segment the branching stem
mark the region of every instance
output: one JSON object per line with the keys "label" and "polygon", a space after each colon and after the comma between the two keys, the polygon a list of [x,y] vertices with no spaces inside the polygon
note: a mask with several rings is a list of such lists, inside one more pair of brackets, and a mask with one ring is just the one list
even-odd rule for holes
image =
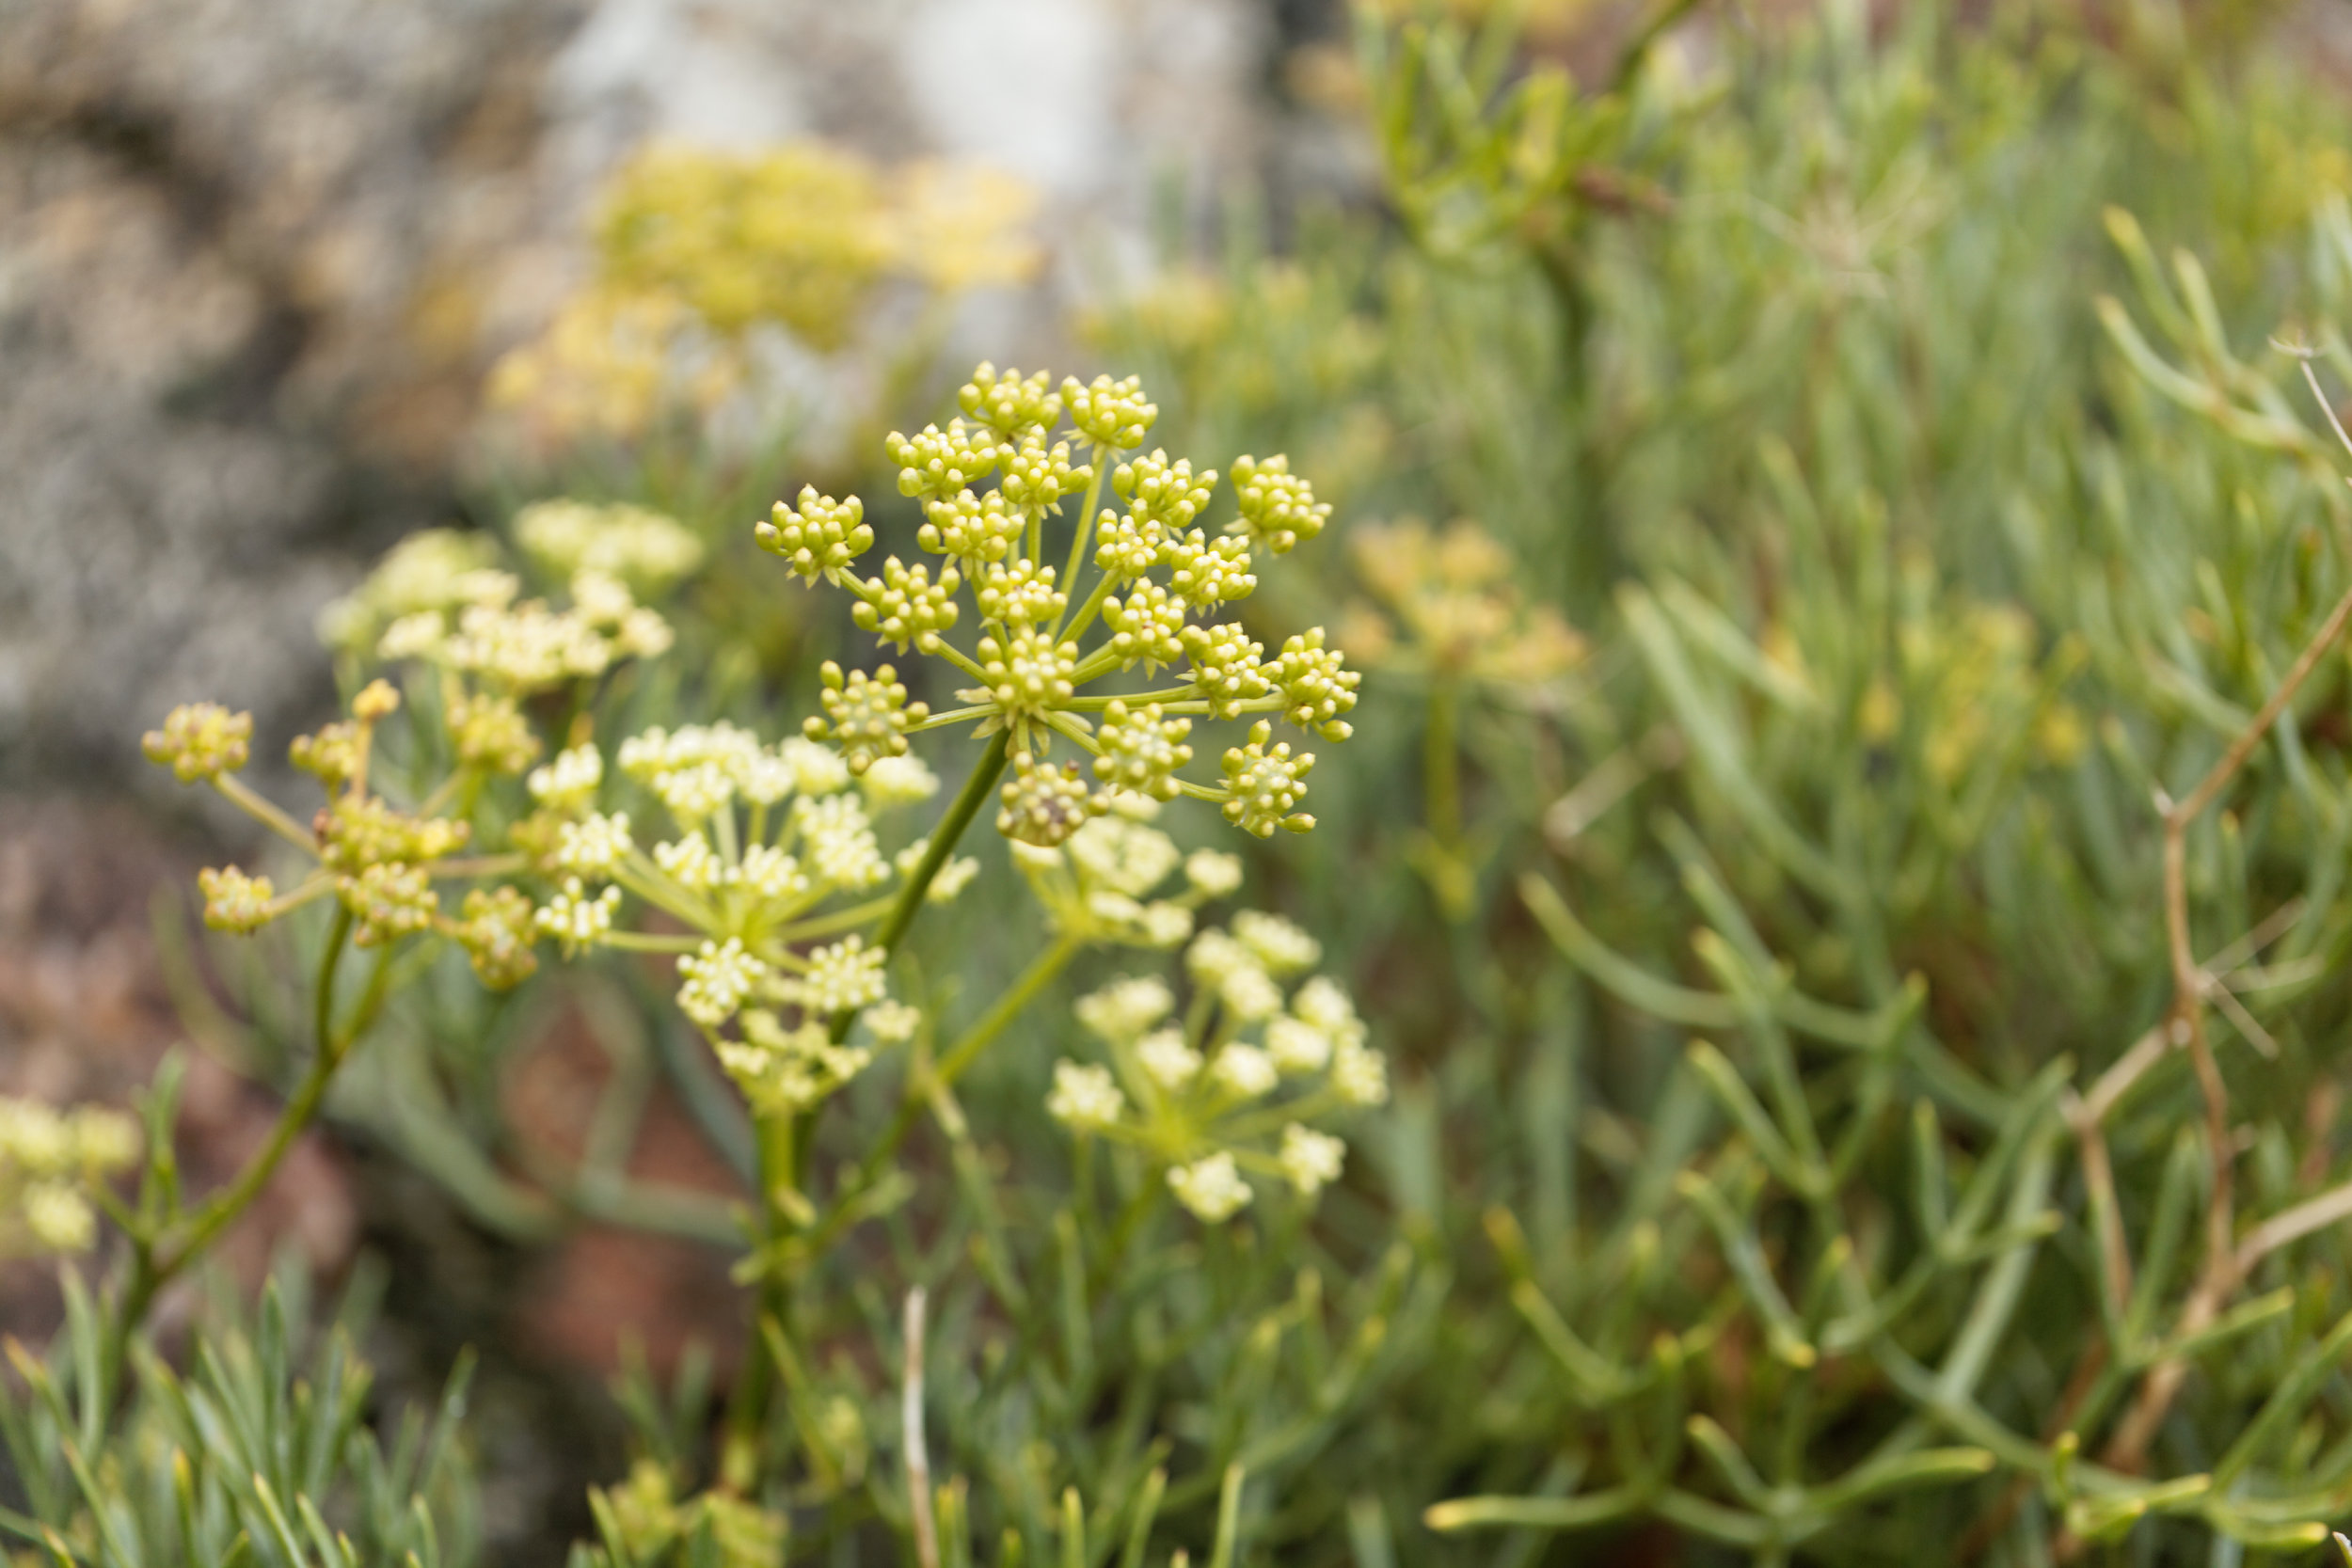
{"label": "branching stem", "polygon": [[262,1193],[303,1131],[315,1119],[328,1085],[353,1045],[373,1022],[385,997],[390,954],[379,954],[366,987],[345,1027],[339,1031],[332,1022],[335,985],[354,924],[350,910],[340,905],[319,964],[313,1015],[315,1044],[311,1065],[279,1115],[265,1144],[230,1182],[162,1234],[135,1247],[131,1275],[112,1327],[106,1360],[109,1378],[119,1373],[129,1338],[144,1320],[161,1291],[211,1245]]}
{"label": "branching stem", "polygon": [[[2352,619],[2352,591],[2345,592],[2258,712],[2186,796],[2176,802],[2159,794],[2164,831],[2163,894],[2173,1000],[2161,1039],[2186,1050],[2200,1088],[2210,1169],[2204,1262],[2197,1283],[2184,1307],[2175,1337],[2186,1338],[2210,1326],[2244,1275],[2234,1237],[2234,1155],[2230,1132],[2228,1095],[2206,1033],[2204,1005],[2212,990],[2209,972],[2193,958],[2186,887],[2186,835],[2191,825],[2220,798]],[[2187,1363],[2172,1356],[2155,1366],[2106,1450],[2106,1462],[2116,1469],[2135,1473],[2186,1376]]]}

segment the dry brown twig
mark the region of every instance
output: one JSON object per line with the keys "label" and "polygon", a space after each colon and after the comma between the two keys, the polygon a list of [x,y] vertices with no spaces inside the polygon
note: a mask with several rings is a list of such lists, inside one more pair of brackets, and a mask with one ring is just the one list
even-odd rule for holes
{"label": "dry brown twig", "polygon": [[[2315,1198],[2259,1227],[2241,1247],[2234,1236],[2234,1159],[2227,1093],[2205,1028],[2205,1003],[2226,992],[2193,957],[2186,890],[2185,842],[2189,828],[2220,799],[2352,619],[2352,591],[2345,592],[2257,713],[2186,796],[2175,802],[2159,790],[2156,801],[2164,826],[2164,904],[2174,998],[2159,1040],[2188,1052],[2203,1105],[2210,1174],[2204,1261],[2177,1324],[2176,1338],[2187,1338],[2211,1325],[2249,1270],[2268,1252],[2339,1218],[2352,1217],[2352,1187]],[[2187,1373],[2186,1362],[2172,1356],[2153,1367],[2106,1449],[2105,1462],[2118,1470],[2136,1471]],[[2352,452],[2352,438],[2339,423],[2305,355],[2301,371],[2338,436]],[[2161,1054],[2161,1048],[2136,1064],[2133,1078]],[[2096,1133],[2084,1143],[2087,1171]],[[2141,1057],[2144,1039],[2126,1058]]]}
{"label": "dry brown twig", "polygon": [[905,1303],[903,1327],[902,1420],[906,1468],[919,1568],[939,1568],[940,1558],[924,1427],[924,1347],[927,1298],[925,1290],[920,1285],[910,1291]]}

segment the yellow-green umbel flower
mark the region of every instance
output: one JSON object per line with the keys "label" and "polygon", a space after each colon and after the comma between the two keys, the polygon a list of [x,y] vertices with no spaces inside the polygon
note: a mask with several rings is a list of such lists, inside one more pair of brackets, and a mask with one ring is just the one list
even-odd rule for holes
{"label": "yellow-green umbel flower", "polygon": [[1068,441],[1057,441],[1049,448],[1041,437],[1032,433],[1017,451],[1004,457],[1000,491],[1011,504],[1027,509],[1055,509],[1062,497],[1073,494],[1092,481],[1093,471],[1091,465],[1072,465]]}
{"label": "yellow-green umbel flower", "polygon": [[931,424],[912,438],[894,431],[884,441],[889,460],[899,467],[898,486],[901,495],[930,499],[953,495],[987,477],[998,461],[1002,450],[998,433],[984,426],[971,428],[960,419],[950,420],[946,430]]}
{"label": "yellow-green umbel flower", "polygon": [[1121,977],[1074,1006],[1077,1018],[1108,1056],[1108,1066],[1057,1062],[1048,1112],[1072,1131],[1134,1148],[1158,1167],[1176,1199],[1206,1224],[1223,1223],[1252,1202],[1251,1179],[1285,1186],[1311,1203],[1343,1169],[1345,1146],[1339,1137],[1314,1126],[1386,1098],[1385,1059],[1365,1044],[1364,1030],[1343,990],[1327,976],[1311,978],[1285,996],[1290,978],[1316,961],[1318,946],[1289,922],[1256,911],[1243,911],[1229,931],[1212,928],[1195,937],[1184,959],[1196,991],[1189,1006],[1180,1006],[1174,989],[1155,976]]}
{"label": "yellow-green umbel flower", "polygon": [[235,713],[210,702],[178,705],[168,713],[161,729],[150,732],[142,738],[142,752],[151,761],[169,768],[182,784],[213,780],[246,766],[253,723],[251,713]]}
{"label": "yellow-green umbel flower", "polygon": [[353,942],[361,947],[384,945],[430,927],[438,911],[429,875],[420,866],[393,862],[369,864],[356,876],[338,878],[335,891],[355,918]]}
{"label": "yellow-green umbel flower", "polygon": [[908,690],[891,665],[880,666],[871,677],[862,671],[844,673],[839,665],[828,659],[821,668],[823,718],[810,717],[803,724],[808,738],[836,742],[852,774],[862,774],[880,758],[904,755],[908,749],[906,730],[929,715],[927,705],[908,702]]}
{"label": "yellow-green umbel flower", "polygon": [[1281,693],[1287,705],[1283,717],[1295,726],[1314,731],[1334,743],[1347,739],[1353,728],[1339,717],[1354,709],[1360,673],[1344,669],[1343,654],[1327,646],[1324,629],[1317,627],[1286,640],[1278,657],[1263,669],[1266,676]]}
{"label": "yellow-green umbel flower", "polygon": [[883,577],[866,583],[864,598],[851,608],[853,624],[903,654],[911,644],[926,655],[939,651],[942,633],[956,626],[961,610],[954,597],[963,579],[954,567],[944,565],[935,582],[927,564],[904,565],[896,555],[885,560]]}
{"label": "yellow-green umbel flower", "polygon": [[976,585],[976,597],[983,619],[1005,626],[1030,626],[1059,617],[1067,606],[1067,595],[1057,587],[1056,568],[1019,559],[1008,564],[992,565]]}
{"label": "yellow-green umbel flower", "polygon": [[1193,749],[1183,742],[1191,730],[1191,721],[1184,718],[1167,719],[1159,704],[1147,705],[1138,711],[1131,711],[1122,701],[1113,700],[1096,735],[1102,751],[1094,762],[1095,776],[1106,785],[1165,800],[1172,799],[1181,791],[1175,774],[1192,759]]}
{"label": "yellow-green umbel flower", "polygon": [[991,427],[1007,441],[1015,443],[1030,432],[1048,430],[1058,420],[1062,410],[1061,399],[1049,390],[1050,373],[1041,371],[1024,380],[1016,368],[999,373],[991,363],[983,362],[957,396],[963,413]]}
{"label": "yellow-green umbel flower", "polygon": [[1204,630],[1186,625],[1187,607],[1160,584],[1139,580],[1124,598],[1114,595],[1104,600],[1101,616],[1111,634],[1107,644],[1123,670],[1142,661],[1150,673],[1162,665],[1171,664],[1184,653],[1184,634]]}
{"label": "yellow-green umbel flower", "polygon": [[1310,832],[1314,821],[1302,814],[1287,815],[1307,791],[1303,780],[1316,760],[1311,752],[1294,756],[1288,743],[1274,744],[1269,752],[1270,726],[1263,721],[1252,727],[1248,746],[1228,750],[1222,762],[1230,795],[1222,809],[1228,820],[1261,837],[1268,837],[1278,827],[1290,832]]}
{"label": "yellow-green umbel flower", "polygon": [[1066,705],[1074,694],[1078,646],[1074,641],[1057,641],[1050,633],[1024,629],[1000,641],[994,637],[982,638],[977,647],[981,677],[986,684],[978,698],[993,704],[1007,719],[1040,719]]}
{"label": "yellow-green umbel flower", "polygon": [[1147,514],[1132,514],[1122,518],[1106,510],[1101,515],[1099,541],[1094,555],[1095,564],[1112,580],[1126,581],[1144,578],[1160,561],[1169,534],[1163,521]]}
{"label": "yellow-green umbel flower", "polygon": [[1023,752],[1013,756],[1013,777],[1003,785],[997,828],[1008,837],[1047,848],[1064,843],[1089,816],[1101,815],[1108,803],[1100,797],[1090,795],[1073,762],[1057,768]]}
{"label": "yellow-green umbel flower", "polygon": [[532,503],[516,514],[514,525],[516,539],[526,552],[557,577],[567,581],[586,571],[609,575],[639,593],[658,594],[700,566],[706,549],[696,533],[669,516],[627,503],[596,504],[564,498]]}
{"label": "yellow-green umbel flower", "polygon": [[314,777],[330,791],[342,787],[353,776],[360,757],[360,726],[354,721],[337,721],[322,725],[317,732],[295,736],[289,746],[289,759],[293,767]]}
{"label": "yellow-green umbel flower", "polygon": [[1170,591],[1199,611],[1248,596],[1256,586],[1250,557],[1242,540],[1229,536],[1210,540],[1197,528],[1179,538],[1172,537],[1161,547],[1159,562],[1168,569]]}
{"label": "yellow-green umbel flower", "polygon": [[847,567],[873,543],[873,530],[863,521],[863,502],[854,495],[837,502],[804,485],[797,508],[789,508],[780,501],[773,505],[771,517],[756,527],[754,536],[762,548],[786,560],[796,574],[811,584],[820,575],[838,583]]}
{"label": "yellow-green umbel flower", "polygon": [[374,865],[392,863],[421,864],[445,857],[465,845],[470,837],[470,824],[459,819],[420,817],[393,809],[379,798],[344,794],[316,818],[315,830],[321,861],[328,869],[355,876]]}
{"label": "yellow-green umbel flower", "polygon": [[1349,544],[1359,576],[1387,616],[1364,606],[1349,618],[1349,635],[1374,662],[1392,670],[1470,681],[1495,688],[1541,688],[1582,663],[1590,652],[1584,640],[1549,606],[1528,605],[1514,579],[1518,563],[1507,550],[1473,522],[1462,519],[1439,534],[1414,521],[1352,530]]}
{"label": "yellow-green umbel flower", "polygon": [[806,973],[773,987],[778,999],[799,1003],[811,1017],[824,1017],[843,1009],[856,1009],[880,1001],[886,993],[885,971],[888,954],[879,947],[867,947],[862,936],[852,934],[841,942],[818,947],[808,953]]}
{"label": "yellow-green umbel flower", "polygon": [[276,912],[272,906],[277,893],[269,877],[250,877],[235,866],[199,871],[199,885],[204,899],[203,919],[209,928],[247,935],[269,922]]}
{"label": "yellow-green umbel flower", "polygon": [[967,571],[1004,560],[1026,529],[1026,518],[1009,503],[1001,492],[992,492],[983,499],[968,489],[950,499],[933,501],[926,508],[929,520],[918,533],[918,541],[925,549],[949,556],[963,564]]}
{"label": "yellow-green umbel flower", "polygon": [[1230,719],[1239,714],[1245,705],[1265,695],[1271,688],[1261,664],[1262,645],[1248,638],[1242,626],[1230,623],[1211,626],[1186,626],[1181,639],[1191,662],[1193,681],[1216,717]]}
{"label": "yellow-green umbel flower", "polygon": [[832,352],[848,341],[867,296],[894,261],[888,199],[877,171],[847,150],[804,141],[752,154],[660,146],[641,153],[617,174],[605,198],[596,232],[604,277],[619,290],[681,298],[716,332],[733,338],[761,322],[779,322],[818,352]]}
{"label": "yellow-green umbel flower", "polygon": [[[953,816],[967,822],[1009,764],[1019,772],[1003,792],[1003,831],[1036,845],[1057,844],[1104,803],[1089,800],[1084,773],[1048,760],[1057,742],[1097,758],[1093,776],[1115,791],[1164,800],[1185,793],[1216,803],[1249,832],[1303,831],[1312,819],[1295,811],[1311,761],[1261,737],[1232,752],[1223,785],[1183,779],[1193,750],[1182,740],[1196,719],[1278,715],[1329,740],[1344,739],[1358,681],[1318,628],[1290,638],[1275,661],[1229,611],[1258,586],[1253,548],[1283,553],[1315,537],[1329,513],[1282,458],[1243,461],[1238,515],[1220,523],[1209,516],[1218,473],[1161,450],[1112,461],[1140,446],[1156,412],[1136,378],[1063,382],[980,366],[958,396],[962,417],[886,441],[902,494],[921,505],[914,543],[943,560],[929,567],[888,557],[879,577],[859,577],[849,564],[875,535],[854,497],[834,501],[811,491],[758,526],[759,540],[808,581],[822,575],[857,594],[853,623],[903,656],[911,649],[956,667],[960,706],[934,711],[873,697],[898,689],[898,672],[827,676],[826,716],[807,728],[864,768],[923,730],[960,724],[996,741]],[[979,622],[965,645],[951,640],[966,591]],[[1107,489],[1122,506],[1098,508]]]}
{"label": "yellow-green umbel flower", "polygon": [[1286,455],[1278,454],[1261,463],[1247,455],[1234,460],[1232,477],[1241,515],[1228,525],[1229,531],[1245,534],[1275,555],[1286,554],[1302,541],[1312,540],[1321,532],[1332,510],[1329,504],[1315,501],[1311,484],[1302,477],[1290,473]]}
{"label": "yellow-green umbel flower", "polygon": [[448,709],[448,724],[458,761],[467,768],[496,775],[520,774],[537,759],[542,744],[512,697],[494,694],[461,695]]}
{"label": "yellow-green umbel flower", "polygon": [[465,950],[478,978],[491,990],[508,990],[529,977],[537,970],[535,912],[530,900],[515,888],[502,886],[495,889],[477,888],[469,892],[462,907],[462,917],[451,933]]}
{"label": "yellow-green umbel flower", "polygon": [[1158,414],[1157,406],[1145,399],[1139,378],[1132,375],[1116,382],[1106,375],[1097,375],[1091,383],[1083,385],[1074,378],[1065,378],[1060,396],[1076,428],[1100,446],[1126,449],[1137,448]]}
{"label": "yellow-green umbel flower", "polygon": [[1117,1125],[1128,1105],[1107,1069],[1063,1060],[1056,1064],[1054,1085],[1046,1103],[1049,1116],[1077,1132],[1098,1132]]}
{"label": "yellow-green umbel flower", "polygon": [[567,878],[561,890],[535,912],[534,922],[539,931],[557,940],[567,958],[582,950],[598,944],[610,935],[624,894],[618,886],[608,886],[593,896],[585,892],[580,878]]}
{"label": "yellow-green umbel flower", "polygon": [[1210,499],[1218,477],[1216,470],[1207,469],[1196,477],[1190,461],[1181,458],[1171,461],[1163,448],[1119,466],[1112,475],[1112,488],[1131,507],[1131,515],[1152,518],[1173,529],[1189,528]]}
{"label": "yellow-green umbel flower", "polygon": [[834,1044],[822,1022],[808,1022],[787,1028],[777,1014],[762,1009],[741,1014],[742,1040],[721,1040],[716,1052],[722,1064],[754,1107],[763,1115],[797,1113],[814,1106],[863,1069],[872,1057],[869,1050]]}

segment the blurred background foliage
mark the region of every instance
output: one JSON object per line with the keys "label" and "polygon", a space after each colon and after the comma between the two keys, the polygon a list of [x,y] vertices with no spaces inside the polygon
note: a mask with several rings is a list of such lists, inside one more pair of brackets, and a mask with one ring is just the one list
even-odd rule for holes
{"label": "blurred background foliage", "polygon": [[[598,1473],[582,1557],[602,1563],[875,1560],[912,1540],[900,1406],[906,1291],[928,1291],[927,1412],[944,1523],[982,1560],[1162,1560],[1172,1548],[1279,1562],[2300,1561],[2352,1508],[2343,1084],[2352,782],[2345,650],[2330,636],[2274,726],[2249,729],[2352,584],[2352,465],[2302,381],[2352,388],[2352,114],[2273,7],[1825,6],[1786,15],[1668,3],[1601,28],[1579,6],[1385,3],[1295,64],[1293,86],[1357,117],[1378,158],[1378,199],[1274,216],[1239,192],[1211,245],[1171,221],[1150,280],[1107,294],[1073,324],[1085,371],[1138,372],[1162,410],[1152,442],[1210,458],[1280,450],[1340,508],[1322,578],[1270,576],[1248,617],[1328,627],[1366,672],[1357,738],[1315,772],[1316,833],[1248,852],[1252,897],[1315,933],[1397,1066],[1397,1097],[1311,1225],[1270,1212],[1229,1229],[1123,1228],[1115,1180],[1072,1163],[1041,1103],[1081,971],[931,1114],[905,1168],[771,1336],[788,1392],[754,1476],[727,1473],[710,1409],[740,1338],[625,1376],[632,1469]],[[472,509],[492,532],[545,495],[633,501],[685,522],[707,554],[664,603],[680,646],[597,693],[600,733],[691,712],[781,734],[810,707],[819,661],[873,662],[837,608],[750,568],[750,519],[803,480],[863,494],[885,541],[913,529],[870,437],[945,411],[942,303],[1025,264],[1018,199],[803,147],[749,159],[666,152],[621,176],[596,228],[596,276],[492,376],[492,454]],[[619,960],[485,999],[452,957],[401,995],[330,1106],[350,1134],[423,1174],[484,1232],[526,1250],[589,1225],[650,1229],[730,1259],[749,1133],[653,971]],[[190,1032],[262,1081],[292,1079],[301,930],[244,949],[172,948]],[[1035,944],[1030,903],[993,847],[977,888],[930,927],[919,958],[936,1008],[975,1013]],[[771,371],[778,341],[881,366],[822,430]],[[854,1163],[896,1096],[887,1080],[857,1086],[818,1163]],[[75,1511],[38,1434],[2,1503]],[[355,1458],[366,1518],[441,1480]],[[647,1171],[648,1126],[668,1118],[706,1152],[684,1177]],[[2188,972],[2168,945],[2167,825],[2177,830]],[[262,1507],[236,1478],[203,1478],[208,1519]],[[71,1381],[26,1418],[72,1426]]]}

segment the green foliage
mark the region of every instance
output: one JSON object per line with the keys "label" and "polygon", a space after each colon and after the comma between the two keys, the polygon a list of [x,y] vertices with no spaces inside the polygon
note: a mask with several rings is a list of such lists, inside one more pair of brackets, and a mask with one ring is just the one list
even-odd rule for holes
{"label": "green foliage", "polygon": [[[1503,65],[1508,40],[1422,29],[1375,55],[1374,87],[1398,210],[1416,244],[1370,267],[1345,240],[1300,261],[1303,316],[1344,312],[1381,352],[1337,396],[1299,397],[1262,417],[1311,460],[1375,420],[1403,449],[1353,490],[1354,504],[1477,515],[1587,634],[1590,656],[1564,678],[1503,689],[1411,632],[1389,662],[1366,651],[1368,713],[1410,693],[1422,707],[1422,833],[1312,847],[1310,926],[1341,951],[1372,952],[1391,974],[1372,1011],[1418,1039],[1444,1135],[1479,1151],[1439,1184],[1451,1236],[1483,1212],[1500,1278],[1457,1251],[1475,1279],[1455,1310],[1498,1315],[1475,1382],[1498,1392],[1432,1524],[1584,1529],[1646,1517],[1775,1559],[1960,1542],[1991,1560],[2127,1532],[2143,1515],[2199,1520],[2255,1546],[2311,1541],[2346,1504],[2335,1149],[2344,768],[2342,462],[2266,335],[2339,318],[2342,113],[2323,92],[2249,53],[2135,8],[2108,39],[2075,33],[2064,16],[2000,11],[1981,29],[1909,9],[1893,38],[1870,42],[1846,8],[1779,36],[1716,36],[1726,57],[1699,79],[1656,54],[1581,100],[1562,77]],[[1162,398],[1170,423],[1259,384],[1181,333],[1154,299],[1113,319],[1104,338],[1180,379]],[[1409,891],[1373,892],[1341,866],[1410,863],[1462,936],[1395,936]],[[1429,1483],[1422,1441],[1411,1454],[1365,1450],[1391,1496]],[[1369,772],[1401,773],[1412,727],[1390,708]],[[2193,245],[2168,269],[2113,203]],[[2196,1532],[2151,1522],[2141,1551],[2201,1551]],[[2179,965],[2167,928],[2167,839],[2178,838]],[[1344,1484],[1329,1465],[1302,1481],[1336,1522]],[[1328,805],[1326,819],[1365,829],[1378,812]],[[2253,722],[2290,679],[2286,720]]]}
{"label": "green foliage", "polygon": [[67,1275],[67,1323],[44,1360],[9,1342],[9,1357],[24,1388],[0,1390],[0,1435],[22,1504],[0,1510],[0,1531],[35,1548],[29,1560],[67,1568],[455,1568],[474,1560],[479,1510],[460,1428],[469,1370],[458,1366],[437,1412],[404,1411],[395,1428],[379,1437],[370,1373],[352,1345],[366,1324],[362,1292],[356,1289],[330,1324],[306,1327],[308,1293],[294,1274],[270,1285],[249,1324],[230,1306],[207,1313],[189,1370],[176,1372],[144,1337],[130,1345],[135,1392],[123,1406],[108,1370],[113,1301],[93,1301],[75,1275]]}
{"label": "green foliage", "polygon": [[[485,543],[432,542],[447,570],[384,574],[352,603],[352,713],[297,756],[329,789],[326,849],[237,780],[248,739],[226,712],[190,708],[150,740],[157,761],[241,802],[317,863],[206,883],[214,924],[246,942],[245,1019],[207,1026],[311,1109],[364,1121],[509,1237],[537,1242],[593,1219],[694,1237],[737,1257],[755,1327],[734,1384],[623,1382],[641,1460],[596,1490],[580,1565],[746,1564],[781,1556],[1139,1564],[1184,1545],[1226,1562],[1601,1561],[1671,1536],[1691,1559],[2235,1561],[2317,1545],[2352,1507],[2342,1059],[2352,850],[2352,508],[2325,388],[2352,381],[2352,116],[2240,15],[1904,8],[1874,37],[1858,5],[1756,29],[1662,5],[1588,85],[1526,49],[1512,21],[1362,23],[1358,50],[1393,222],[1311,215],[1291,257],[1188,266],[1085,325],[1142,383],[976,374],[949,425],[890,440],[886,467],[768,512],[756,570],[844,589],[784,646],[732,578],[640,513],[611,515],[675,565],[648,579],[546,548],[604,538],[571,510],[520,526],[536,601]],[[501,1076],[566,1007],[587,1015],[612,1068],[578,1158],[529,1147],[501,1109]],[[130,1318],[215,1235],[239,1192],[184,1211],[168,1170],[168,1093],[131,1238]],[[1314,772],[1316,832],[1263,845],[1213,822],[1289,827],[1305,765],[1256,730],[1212,785],[1184,779],[1186,722],[1263,715],[1347,746]],[[646,1098],[665,1084],[745,1184],[741,1206],[630,1174]],[[873,824],[938,787],[918,745],[968,722],[978,757],[949,803],[882,850]],[[635,190],[700,287],[729,283],[734,196],[682,226]],[[755,530],[669,498],[728,494],[727,464],[638,480],[703,539]],[[1238,516],[1194,531],[1216,481],[1139,443],[1286,455],[1230,463]],[[1283,926],[1245,911],[1166,960],[1240,879],[1220,831]],[[1354,573],[1253,575],[1321,532]],[[1359,999],[1345,1018],[1297,985],[1316,951]],[[1339,1178],[1299,1107],[1356,1117]],[[994,798],[1008,847],[958,860],[958,838]],[[1342,1065],[1368,1037],[1397,1063],[1388,1093]],[[402,701],[358,679],[373,652],[407,662]],[[135,1411],[179,1385],[138,1354]],[[85,1398],[78,1442],[129,1441]],[[353,938],[388,956],[338,990]]]}

